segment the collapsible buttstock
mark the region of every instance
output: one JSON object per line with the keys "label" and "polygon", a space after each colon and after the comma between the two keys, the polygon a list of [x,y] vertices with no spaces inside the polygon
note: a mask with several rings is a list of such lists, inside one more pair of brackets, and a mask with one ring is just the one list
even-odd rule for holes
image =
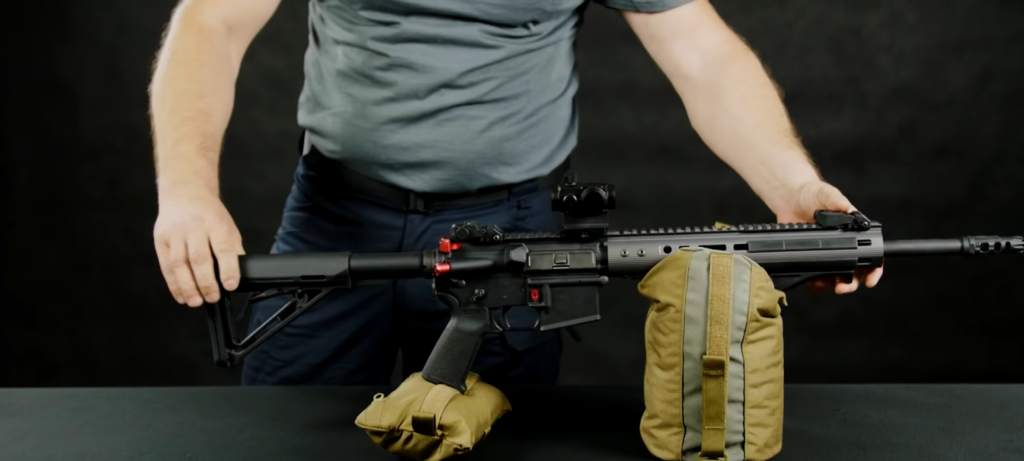
{"label": "collapsible buttstock", "polygon": [[345,287],[351,285],[350,266],[351,252],[338,252],[336,253],[294,253],[259,255],[244,255],[239,257],[241,276],[238,291],[258,291],[274,288],[327,287]]}
{"label": "collapsible buttstock", "polygon": [[251,296],[249,302],[280,296],[287,296],[291,298],[271,316],[241,340],[237,339],[230,301],[230,293],[222,291],[221,299],[217,303],[211,304],[207,303],[205,309],[213,346],[214,360],[218,367],[234,367],[249,353],[322,299],[331,292],[332,288],[320,289],[313,288],[306,290],[271,289]]}
{"label": "collapsible buttstock", "polygon": [[205,310],[212,346],[214,363],[219,367],[230,367],[234,365],[232,357],[229,353],[228,348],[229,341],[233,341],[234,336],[232,318],[230,314],[230,294],[222,289],[220,301],[212,304],[205,304]]}

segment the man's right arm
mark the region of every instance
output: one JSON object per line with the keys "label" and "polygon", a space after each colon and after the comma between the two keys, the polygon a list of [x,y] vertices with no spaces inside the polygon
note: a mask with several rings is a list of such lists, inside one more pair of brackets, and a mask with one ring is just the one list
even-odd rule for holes
{"label": "man's right arm", "polygon": [[215,302],[219,299],[219,288],[214,275],[213,258],[216,257],[224,287],[231,291],[237,286],[239,274],[237,256],[243,253],[239,231],[219,198],[218,168],[223,137],[229,122],[234,102],[235,85],[243,56],[254,38],[275,12],[281,0],[182,0],[174,12],[157,59],[150,88],[151,116],[160,211],[154,230],[155,244],[162,271],[171,293],[179,303],[197,307],[204,301]]}

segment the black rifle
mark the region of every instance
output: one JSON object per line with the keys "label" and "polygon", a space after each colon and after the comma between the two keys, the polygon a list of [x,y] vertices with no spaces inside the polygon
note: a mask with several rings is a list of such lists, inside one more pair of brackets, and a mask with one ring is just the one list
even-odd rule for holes
{"label": "black rifle", "polygon": [[[612,231],[608,229],[608,212],[615,208],[615,191],[612,185],[579,183],[570,175],[552,193],[552,208],[565,217],[561,231],[549,233],[505,233],[497,226],[463,222],[452,226],[450,236],[441,239],[438,248],[421,252],[366,254],[343,252],[240,256],[241,278],[237,292],[253,292],[250,302],[286,294],[293,298],[244,339],[237,341],[227,292],[222,291],[221,302],[206,307],[216,363],[224,368],[236,365],[244,356],[335,289],[352,287],[362,283],[408,278],[432,278],[435,296],[450,308],[451,318],[426,363],[421,376],[433,384],[445,384],[465,393],[465,381],[484,334],[520,330],[552,330],[600,320],[599,290],[612,277],[641,278],[655,265],[678,249],[702,247],[745,255],[766,269],[778,289],[786,291],[821,276],[851,279],[856,270],[880,267],[884,258],[910,256],[1024,254],[1024,237],[973,236],[951,239],[883,241],[881,224],[870,220],[860,213],[817,212],[814,223],[691,227]],[[537,316],[530,325],[511,325],[507,314],[511,308],[525,306],[535,309]]]}

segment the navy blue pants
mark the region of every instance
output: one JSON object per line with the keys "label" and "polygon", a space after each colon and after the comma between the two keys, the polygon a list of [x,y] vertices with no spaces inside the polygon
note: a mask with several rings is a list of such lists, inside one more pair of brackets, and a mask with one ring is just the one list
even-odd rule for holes
{"label": "navy blue pants", "polygon": [[[388,385],[400,351],[404,377],[421,369],[449,319],[449,308],[432,296],[429,279],[412,279],[350,289],[336,289],[252,352],[244,360],[243,383],[247,385],[272,384],[305,385]],[[557,215],[551,211],[548,190],[537,191],[531,184],[518,185],[508,199],[485,204],[438,209],[428,214],[407,212],[343,188],[338,178],[337,164],[314,151],[301,157],[271,253],[344,251],[373,253],[420,251],[435,247],[454,222],[476,221],[482,224],[496,224],[506,231],[549,231],[558,227]],[[471,369],[494,385],[531,385],[554,384],[557,380],[562,347],[560,331],[541,332],[517,332],[487,335]],[[251,304],[250,331],[274,313],[288,300],[282,296]]]}

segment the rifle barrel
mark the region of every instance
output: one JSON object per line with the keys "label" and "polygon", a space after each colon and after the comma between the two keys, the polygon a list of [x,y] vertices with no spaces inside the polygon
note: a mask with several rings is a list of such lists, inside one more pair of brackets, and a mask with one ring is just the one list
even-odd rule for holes
{"label": "rifle barrel", "polygon": [[884,245],[884,253],[885,257],[924,256],[958,255],[962,253],[964,248],[962,239],[919,239],[917,240],[907,240],[887,241]]}
{"label": "rifle barrel", "polygon": [[1024,254],[1024,239],[1020,236],[967,236],[962,238],[948,239],[935,239],[887,241],[884,245],[884,257],[963,255],[968,256],[998,254]]}

